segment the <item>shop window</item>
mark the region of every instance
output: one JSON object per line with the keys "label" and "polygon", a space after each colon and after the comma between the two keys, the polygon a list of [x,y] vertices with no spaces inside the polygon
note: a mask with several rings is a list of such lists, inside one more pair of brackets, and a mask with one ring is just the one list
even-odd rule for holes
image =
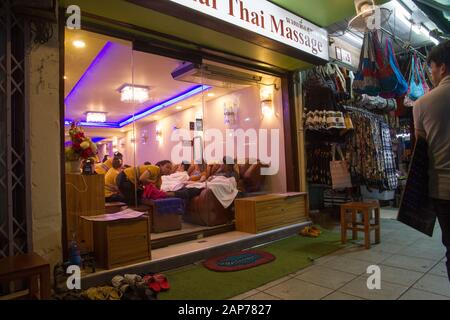
{"label": "shop window", "polygon": [[[204,228],[219,228],[234,225],[233,202],[226,204],[210,189],[218,177],[234,180],[235,197],[286,192],[286,167],[282,109],[281,80],[275,77],[206,60],[198,66],[190,62],[134,50],[131,43],[83,31],[67,31],[65,49],[65,104],[67,160],[77,160],[72,153],[90,149],[89,143],[95,143],[93,175],[89,175],[89,168],[67,162],[66,170],[67,238],[69,247],[73,238],[88,251],[93,249],[92,229],[79,217],[104,214],[106,203],[120,202],[134,210],[139,210],[142,205],[152,208],[152,249],[161,246],[165,236],[173,236],[173,232],[187,233]],[[181,214],[175,217],[169,214],[162,218],[155,216],[161,206],[155,202],[162,199],[179,199]],[[81,146],[73,142],[75,132],[70,132],[72,123],[78,124],[90,140]],[[82,171],[88,175],[73,174],[68,171]],[[82,202],[76,202],[73,197],[82,197]],[[113,177],[110,173],[117,171]]]}

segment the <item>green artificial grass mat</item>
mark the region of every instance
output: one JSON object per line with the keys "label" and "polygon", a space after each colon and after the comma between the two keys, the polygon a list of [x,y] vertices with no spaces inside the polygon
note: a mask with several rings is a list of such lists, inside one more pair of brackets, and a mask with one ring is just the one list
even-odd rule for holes
{"label": "green artificial grass mat", "polygon": [[203,265],[192,265],[165,272],[172,288],[168,291],[159,294],[159,300],[223,300],[231,298],[298,271],[312,264],[312,260],[329,254],[343,247],[340,242],[340,234],[322,229],[322,234],[317,238],[308,238],[297,235],[257,248],[273,254],[277,258],[273,262],[249,269],[233,272],[217,272],[206,269]]}

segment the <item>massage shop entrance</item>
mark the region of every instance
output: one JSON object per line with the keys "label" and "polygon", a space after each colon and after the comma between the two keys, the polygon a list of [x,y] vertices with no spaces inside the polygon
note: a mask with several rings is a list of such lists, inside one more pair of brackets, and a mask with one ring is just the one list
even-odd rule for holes
{"label": "massage shop entrance", "polygon": [[[266,1],[243,8],[226,8],[213,1],[208,5],[190,1],[131,1],[126,7],[138,17],[144,12],[161,23],[150,26],[137,18],[134,23],[117,21],[113,15],[99,14],[94,5],[80,1],[84,9],[81,30],[63,29],[64,78],[64,170],[63,174],[65,206],[63,232],[63,247],[68,258],[75,247],[96,260],[97,269],[106,270],[137,264],[143,265],[183,254],[250,239],[256,234],[266,233],[289,226],[299,226],[309,222],[307,195],[302,193],[304,176],[301,135],[296,134],[301,125],[301,113],[292,68],[301,69],[307,66],[304,61],[318,65],[328,60],[328,40],[326,31]],[[217,36],[231,45],[226,51],[214,49],[213,40],[207,38],[203,44],[175,35],[164,21],[170,21],[174,25]],[[245,57],[233,52],[240,44],[270,56]],[[280,56],[289,57],[280,68]],[[225,22],[222,18],[226,11],[231,18]],[[113,1],[114,12],[122,7]]]}

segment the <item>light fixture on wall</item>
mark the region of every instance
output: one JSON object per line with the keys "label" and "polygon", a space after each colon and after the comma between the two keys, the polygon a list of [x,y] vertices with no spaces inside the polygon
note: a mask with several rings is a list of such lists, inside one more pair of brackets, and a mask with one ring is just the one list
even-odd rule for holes
{"label": "light fixture on wall", "polygon": [[140,103],[142,103],[149,100],[149,92],[150,88],[147,86],[138,85],[124,84],[117,90],[120,92],[121,96],[121,100],[122,102],[131,103],[135,102]]}
{"label": "light fixture on wall", "polygon": [[141,142],[144,146],[146,144],[149,138],[148,132],[147,130],[143,130],[141,134]]}
{"label": "light fixture on wall", "polygon": [[260,89],[261,110],[263,116],[266,117],[271,117],[275,114],[273,103],[273,89],[275,89],[271,86],[267,86]]}
{"label": "light fixture on wall", "polygon": [[88,111],[90,112],[86,112],[86,122],[91,123],[105,123],[106,121],[106,112],[94,112]]}
{"label": "light fixture on wall", "polygon": [[159,141],[157,142],[162,143],[162,129],[160,125],[157,125],[156,128],[156,141]]}

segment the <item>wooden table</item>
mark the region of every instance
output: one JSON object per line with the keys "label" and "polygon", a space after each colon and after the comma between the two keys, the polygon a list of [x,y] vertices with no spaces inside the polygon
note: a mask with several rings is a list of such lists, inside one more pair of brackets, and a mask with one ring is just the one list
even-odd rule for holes
{"label": "wooden table", "polygon": [[[51,292],[50,277],[50,266],[48,262],[35,253],[27,254],[0,259],[0,283],[9,283],[16,280],[23,280],[28,281],[30,297],[37,298],[37,292],[39,291],[39,297],[41,300],[50,299]],[[37,284],[37,278],[39,281],[39,290]]]}
{"label": "wooden table", "polygon": [[146,214],[142,217],[134,219],[127,219],[111,221],[97,221],[93,222],[94,238],[94,250],[97,264],[102,268],[111,269],[120,266],[151,260],[151,251],[150,234],[151,228],[149,218]]}
{"label": "wooden table", "polygon": [[255,234],[290,225],[302,222],[308,219],[308,193],[286,193],[284,194],[271,194],[253,197],[237,199],[235,200],[236,214],[236,227],[237,231],[251,233]]}

